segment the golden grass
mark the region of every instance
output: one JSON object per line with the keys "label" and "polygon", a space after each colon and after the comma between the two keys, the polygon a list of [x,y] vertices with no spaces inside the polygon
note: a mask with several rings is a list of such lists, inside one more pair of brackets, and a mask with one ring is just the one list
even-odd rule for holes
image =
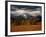
{"label": "golden grass", "polygon": [[37,31],[41,30],[41,22],[34,22],[33,25],[31,20],[24,20],[17,22],[19,21],[13,20],[15,21],[11,20],[12,24],[11,22],[11,32],[15,32],[24,31]]}

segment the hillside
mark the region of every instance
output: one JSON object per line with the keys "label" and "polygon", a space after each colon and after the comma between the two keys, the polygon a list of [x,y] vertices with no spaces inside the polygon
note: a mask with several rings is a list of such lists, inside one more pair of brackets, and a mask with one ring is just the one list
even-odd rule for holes
{"label": "hillside", "polygon": [[[38,31],[38,30],[41,30],[41,18],[40,17],[37,17],[37,19],[33,17],[31,17],[31,19],[28,18],[28,19],[25,19],[26,18],[20,17],[20,16],[15,18],[14,20],[13,18],[11,19],[11,30],[12,32],[18,32],[18,31]],[[39,19],[38,18],[39,18]],[[38,20],[37,20],[38,19]]]}

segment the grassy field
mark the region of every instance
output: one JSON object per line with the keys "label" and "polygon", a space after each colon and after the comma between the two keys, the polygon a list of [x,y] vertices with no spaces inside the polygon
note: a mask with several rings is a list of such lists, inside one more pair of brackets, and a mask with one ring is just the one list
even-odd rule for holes
{"label": "grassy field", "polygon": [[38,23],[37,21],[33,23],[32,22],[31,20],[25,20],[19,21],[13,20],[15,21],[11,20],[11,32],[16,32],[27,31],[37,31],[41,30],[41,25],[42,27],[40,20]]}

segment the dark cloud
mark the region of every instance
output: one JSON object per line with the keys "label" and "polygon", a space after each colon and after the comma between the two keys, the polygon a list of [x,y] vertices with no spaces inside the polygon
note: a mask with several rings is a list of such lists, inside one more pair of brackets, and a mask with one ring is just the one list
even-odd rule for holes
{"label": "dark cloud", "polygon": [[36,10],[36,8],[42,8],[39,6],[31,6],[19,5],[11,5],[11,10],[13,10],[13,12],[16,8],[20,9],[22,8],[29,9]]}

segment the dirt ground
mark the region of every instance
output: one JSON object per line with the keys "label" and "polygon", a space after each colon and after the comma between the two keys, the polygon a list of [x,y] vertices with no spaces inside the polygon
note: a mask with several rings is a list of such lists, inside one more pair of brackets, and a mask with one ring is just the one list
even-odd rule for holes
{"label": "dirt ground", "polygon": [[15,20],[12,24],[11,22],[11,32],[17,32],[28,31],[37,31],[41,30],[41,25],[42,27],[41,22],[36,22],[36,23],[32,25],[29,19],[28,21],[23,22],[22,20],[21,23],[20,21],[21,25],[16,25],[16,24]]}

